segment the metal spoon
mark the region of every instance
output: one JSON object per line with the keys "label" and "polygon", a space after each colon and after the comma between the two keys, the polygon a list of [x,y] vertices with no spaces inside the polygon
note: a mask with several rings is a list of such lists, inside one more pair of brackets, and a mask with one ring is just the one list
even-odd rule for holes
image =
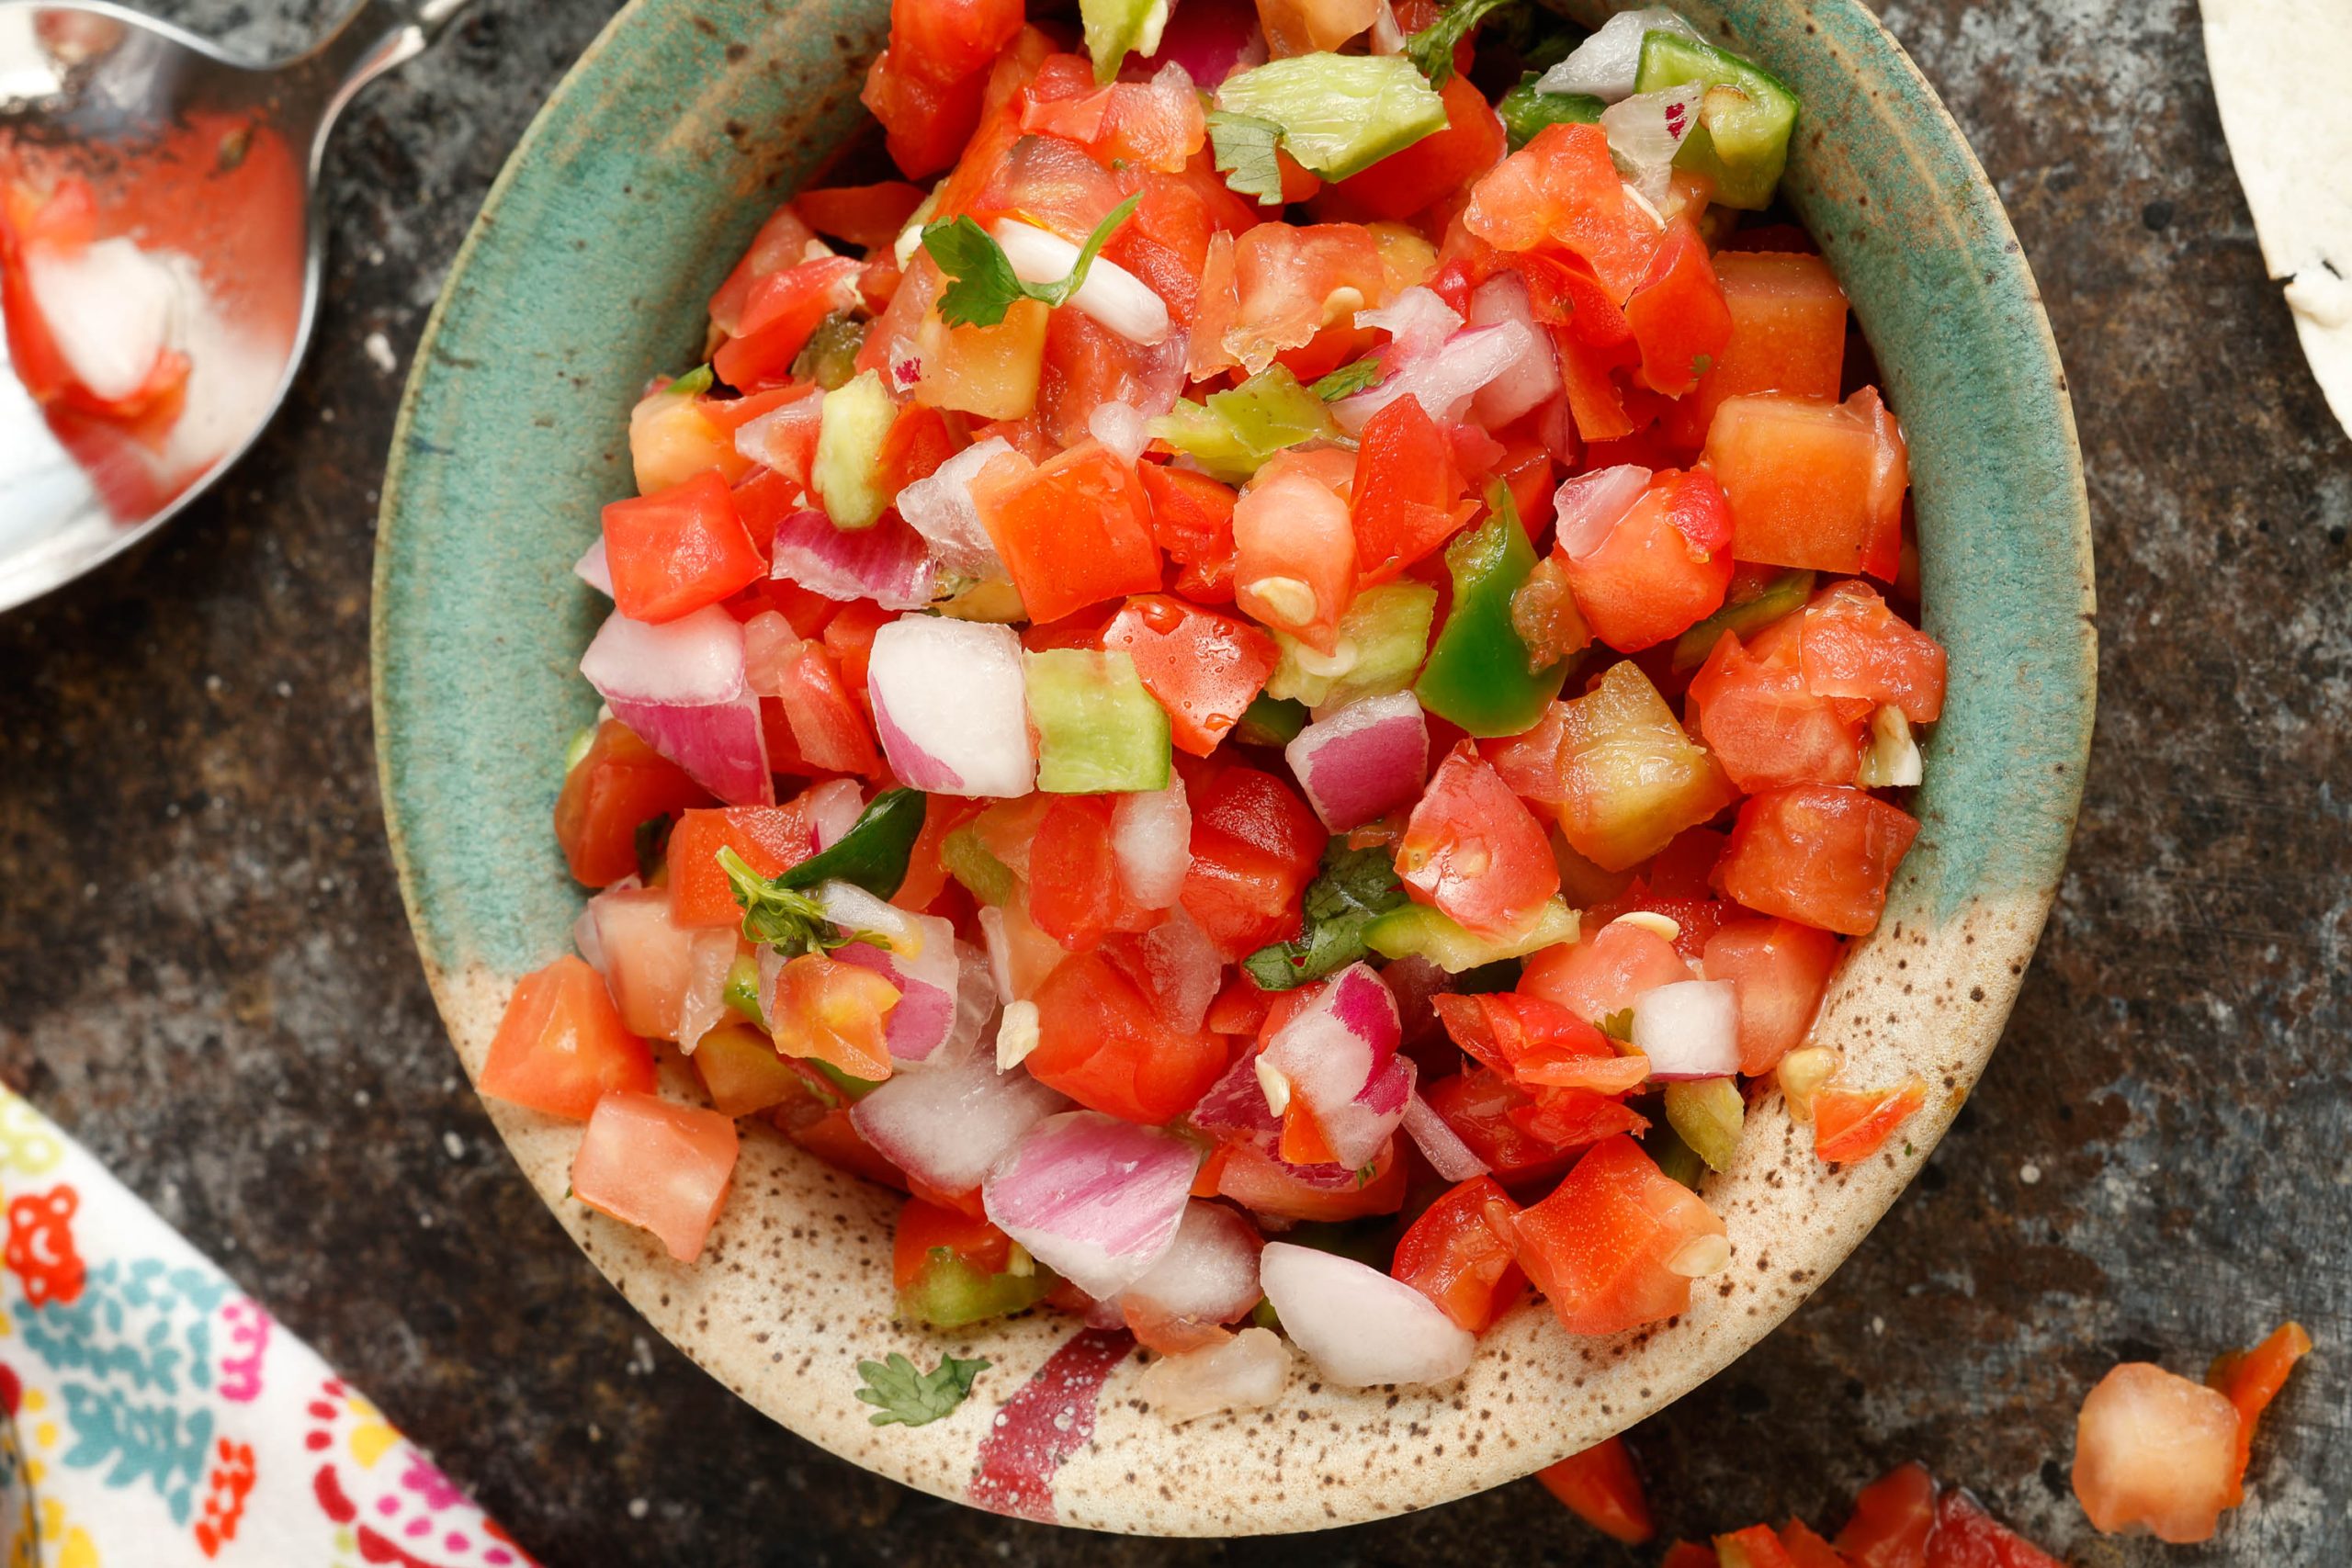
{"label": "metal spoon", "polygon": [[295,375],[316,313],[322,234],[313,198],[326,136],[357,88],[417,54],[469,0],[363,0],[326,39],[303,56],[266,68],[243,61],[184,31],[95,0],[62,5],[0,0],[0,204],[13,177],[22,190],[51,191],[61,180],[85,179],[96,201],[98,237],[130,242],[107,252],[155,288],[109,290],[109,276],[82,268],[84,303],[132,299],[169,321],[189,365],[175,418],[169,400],[144,419],[74,408],[70,397],[38,403],[0,341],[0,612],[66,583],[153,533],[228,469],[274,415]]}

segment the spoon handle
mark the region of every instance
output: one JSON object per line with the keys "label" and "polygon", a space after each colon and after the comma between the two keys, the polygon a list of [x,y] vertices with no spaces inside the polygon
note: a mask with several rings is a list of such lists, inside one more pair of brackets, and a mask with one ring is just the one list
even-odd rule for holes
{"label": "spoon handle", "polygon": [[360,0],[330,34],[308,52],[284,67],[316,105],[313,160],[335,118],[361,86],[419,54],[472,0]]}

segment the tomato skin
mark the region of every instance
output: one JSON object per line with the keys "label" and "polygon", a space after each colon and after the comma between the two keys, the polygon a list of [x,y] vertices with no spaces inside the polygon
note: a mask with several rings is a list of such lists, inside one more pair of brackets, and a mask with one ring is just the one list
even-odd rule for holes
{"label": "tomato skin", "polygon": [[1355,543],[1358,591],[1393,579],[1436,550],[1475,513],[1476,506],[1462,500],[1465,483],[1449,442],[1414,397],[1400,397],[1375,412],[1361,431],[1356,481],[1351,491],[1351,519]]}
{"label": "tomato skin", "polygon": [[808,243],[818,237],[791,201],[781,203],[764,222],[729,275],[711,298],[707,310],[714,325],[730,337],[740,333],[741,318],[754,285],[765,276],[793,268],[803,260]]}
{"label": "tomato skin", "polygon": [[616,719],[600,723],[587,752],[566,776],[553,813],[556,834],[574,880],[601,888],[639,872],[635,834],[644,821],[710,804],[713,798],[677,765],[662,757]]}
{"label": "tomato skin", "polygon": [[719,378],[747,393],[788,382],[791,365],[825,316],[860,303],[857,283],[863,264],[848,257],[820,256],[756,279],[743,303],[739,332],[718,348],[711,363]]}
{"label": "tomato skin", "polygon": [[1624,313],[1641,353],[1639,380],[1653,390],[1676,398],[1690,392],[1700,380],[1702,363],[1708,367],[1723,354],[1732,333],[1732,317],[1705,243],[1689,222],[1677,222],[1655,254],[1644,280],[1625,301]]}
{"label": "tomato skin", "polygon": [[1853,1516],[1836,1539],[1835,1547],[1857,1568],[1926,1568],[1928,1541],[1933,1529],[1936,1483],[1924,1467],[1915,1462],[1899,1467],[1863,1490],[1855,1499]]}
{"label": "tomato skin", "polygon": [[740,924],[743,912],[732,896],[727,875],[716,858],[721,849],[731,849],[762,876],[773,877],[813,853],[816,848],[803,798],[777,807],[745,807],[685,810],[672,831],[667,852],[672,920],[688,929],[727,929]]}
{"label": "tomato skin", "polygon": [[1796,637],[1773,627],[1758,638],[1753,649],[1743,647],[1736,634],[1726,630],[1691,681],[1685,705],[1692,725],[1736,788],[1749,792],[1798,784],[1843,784],[1855,781],[1861,758],[1862,722],[1846,716],[1838,704],[1807,689],[1800,668]]}
{"label": "tomato skin", "polygon": [[1724,1224],[1697,1195],[1666,1177],[1631,1137],[1613,1136],[1594,1144],[1550,1197],[1521,1213],[1515,1220],[1518,1258],[1569,1333],[1604,1336],[1663,1319],[1687,1310],[1692,1281],[1667,1267],[1681,1247],[1697,1239],[1726,1235]]}
{"label": "tomato skin", "polygon": [[1562,539],[1555,550],[1577,604],[1596,637],[1623,652],[1639,651],[1674,637],[1721,606],[1734,572],[1728,511],[1714,478],[1702,470],[1655,474],[1648,489],[1600,539],[1589,543]]}
{"label": "tomato skin", "polygon": [[1641,1482],[1621,1437],[1613,1437],[1536,1472],[1536,1479],[1564,1505],[1611,1539],[1636,1546],[1653,1539],[1656,1531]]}
{"label": "tomato skin", "polygon": [[856,186],[825,187],[799,192],[793,204],[812,229],[870,251],[889,247],[922,201],[925,192],[911,184],[892,181]]}
{"label": "tomato skin", "polygon": [[1787,1052],[1803,1043],[1819,1007],[1843,948],[1831,933],[1785,919],[1739,919],[1726,922],[1705,942],[1702,965],[1709,978],[1734,982],[1737,998],[1741,1073],[1752,1077],[1770,1071]]}
{"label": "tomato skin", "polygon": [[1394,1141],[1375,1158],[1374,1176],[1365,1182],[1337,1189],[1316,1186],[1299,1179],[1279,1162],[1245,1145],[1226,1145],[1217,1175],[1216,1194],[1232,1200],[1253,1213],[1302,1221],[1342,1221],[1396,1213],[1403,1206],[1407,1191],[1405,1162],[1397,1156]]}
{"label": "tomato skin", "polygon": [[1459,1326],[1473,1333],[1484,1332],[1525,1290],[1525,1280],[1511,1251],[1511,1217],[1519,1210],[1491,1176],[1479,1176],[1457,1184],[1419,1216],[1399,1239],[1390,1271],[1392,1276],[1421,1291]]}
{"label": "tomato skin", "polygon": [[1496,939],[1526,928],[1561,884],[1543,828],[1480,754],[1475,742],[1464,739],[1449,753],[1411,813],[1395,863],[1409,897],[1436,908],[1474,933]]}
{"label": "tomato skin", "polygon": [[580,958],[567,954],[520,980],[507,1005],[477,1083],[481,1094],[574,1121],[588,1121],[603,1094],[616,1089],[651,1093],[657,1080],[651,1053],[644,1040],[628,1030],[600,976]]}
{"label": "tomato skin", "polygon": [[1889,883],[1920,829],[1916,818],[1852,787],[1811,784],[1783,787],[1752,796],[1742,805],[1714,879],[1723,895],[1757,911],[1848,935],[1864,935],[1875,929],[1885,903]]}
{"label": "tomato skin", "polygon": [[1482,93],[1464,75],[1454,74],[1441,91],[1448,125],[1329,188],[1350,208],[1370,219],[1403,220],[1466,187],[1507,155],[1508,144],[1502,124]]}
{"label": "tomato skin", "polygon": [[1163,1124],[1190,1109],[1227,1068],[1227,1053],[1222,1038],[1209,1033],[1183,1034],[1168,1029],[1138,987],[1100,955],[1081,953],[1059,964],[1037,988],[1039,1040],[1024,1063],[1034,1077],[1091,1109],[1145,1124]]}
{"label": "tomato skin", "polygon": [[2238,1411],[2241,1424],[2236,1462],[2229,1493],[2229,1506],[2238,1506],[2244,1499],[2243,1481],[2250,1457],[2252,1438],[2260,1419],[2284,1384],[2295,1363],[2314,1348],[2310,1334],[2299,1324],[2289,1321],[2256,1347],[2218,1357],[2209,1371],[2207,1383],[2222,1393]]}
{"label": "tomato skin", "polygon": [[836,655],[819,642],[805,640],[776,660],[776,695],[786,719],[796,755],[813,771],[876,777],[886,773],[866,713],[845,682]]}
{"label": "tomato skin", "polygon": [[1239,618],[1202,609],[1168,594],[1133,597],[1102,631],[1102,648],[1128,652],[1145,687],[1168,713],[1173,744],[1190,753],[1205,758],[1229,732],[1273,671],[1278,659],[1276,645],[1267,632]]}
{"label": "tomato skin", "polygon": [[1013,471],[1011,458],[1000,458],[984,469],[973,488],[980,516],[1034,622],[1052,622],[1103,600],[1157,591],[1163,568],[1152,534],[1148,501],[1134,469],[1095,441],[1088,441],[1024,473]]}
{"label": "tomato skin", "polygon": [[1803,613],[1798,630],[1798,663],[1806,690],[1821,697],[1897,706],[1912,723],[1932,723],[1939,716],[1946,688],[1946,652],[1938,642],[1894,614],[1873,589],[1860,581],[1842,581],[1826,588]]}
{"label": "tomato skin", "polygon": [[1309,807],[1286,785],[1270,774],[1238,763],[1182,766],[1193,821],[1190,840],[1193,861],[1179,901],[1228,961],[1297,933],[1303,921],[1298,899],[1316,873],[1328,837]]}
{"label": "tomato skin", "polygon": [[1118,875],[1113,844],[1113,805],[1110,797],[1098,795],[1057,795],[1045,811],[1031,847],[1029,865],[1029,906],[1032,920],[1069,951],[1088,953],[1113,931],[1142,931],[1158,922],[1161,916],[1133,902]]}
{"label": "tomato skin", "polygon": [[1848,302],[1826,263],[1816,255],[1724,251],[1714,255],[1713,265],[1730,322],[1729,335],[1712,367],[1665,417],[1666,435],[1678,446],[1694,448],[1703,446],[1716,409],[1728,398],[1769,391],[1830,403],[1837,400],[1844,354]]}
{"label": "tomato skin", "polygon": [[922,1275],[934,1248],[944,1248],[984,1275],[1002,1273],[1010,1262],[1011,1238],[988,1220],[913,1198],[901,1208],[894,1233],[892,1257],[893,1289],[902,1292]]}
{"label": "tomato skin", "polygon": [[1152,536],[1159,547],[1180,569],[1173,584],[1175,592],[1198,604],[1229,604],[1234,596],[1235,547],[1233,537],[1233,514],[1238,498],[1233,488],[1204,475],[1148,462],[1138,465],[1137,473],[1150,502]]}
{"label": "tomato skin", "polygon": [[1927,1090],[1926,1082],[1916,1075],[1893,1090],[1854,1090],[1832,1082],[1816,1089],[1813,1105],[1816,1156],[1826,1163],[1851,1163],[1870,1156],[1884,1145],[1898,1127],[1924,1105]]}
{"label": "tomato skin", "polygon": [[1781,395],[1752,395],[1724,400],[1708,430],[1704,457],[1728,498],[1735,531],[1734,551],[1741,560],[1845,573],[1863,572],[1891,582],[1900,564],[1902,500],[1908,479],[1907,447],[1898,425],[1872,389],[1865,389],[1836,406]]}
{"label": "tomato skin", "polygon": [[908,53],[887,48],[873,62],[859,97],[885,128],[887,150],[901,172],[910,179],[922,179],[955,164],[968,143],[977,144],[973,134],[978,124],[987,76],[978,73],[944,84],[925,79]]}
{"label": "tomato skin", "polygon": [[695,1261],[725,1199],[740,1147],[735,1122],[713,1111],[663,1100],[649,1093],[615,1091],[599,1099],[575,1157],[571,1172],[571,1195],[580,1201],[625,1223],[652,1231],[674,1259],[684,1264]]}

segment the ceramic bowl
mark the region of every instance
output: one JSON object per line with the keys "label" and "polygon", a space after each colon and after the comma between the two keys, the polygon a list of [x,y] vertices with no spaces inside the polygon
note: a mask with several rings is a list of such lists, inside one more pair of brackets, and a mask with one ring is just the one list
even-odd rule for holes
{"label": "ceramic bowl", "polygon": [[[1924,824],[1877,934],[1853,945],[1815,1030],[1865,1083],[1925,1074],[1934,1094],[1889,1149],[1853,1167],[1822,1167],[1775,1097],[1757,1106],[1736,1168],[1709,1180],[1705,1195],[1728,1222],[1735,1257],[1679,1319],[1610,1340],[1570,1337],[1540,1303],[1525,1303],[1487,1334],[1467,1375],[1441,1389],[1337,1391],[1300,1370],[1278,1407],[1169,1428],[1134,1396],[1142,1360],[1128,1341],[1048,1314],[936,1337],[893,1321],[888,1252],[896,1195],[836,1173],[761,1128],[748,1132],[734,1193],[699,1265],[677,1267],[647,1237],[566,1197],[579,1127],[492,1100],[488,1108],[523,1170],[586,1254],[651,1324],[729,1387],[811,1442],[910,1486],[1009,1513],[1111,1530],[1209,1535],[1309,1529],[1430,1506],[1515,1478],[1626,1427],[1708,1378],[1767,1334],[1836,1269],[1921,1167],[1991,1055],[2053,895],[2078,803],[2094,699],[2091,563],[2085,497],[2065,384],[2033,281],[1996,197],[1947,113],[1894,40],[1854,0],[1685,0],[1687,16],[1792,83],[1806,105],[1785,188],[1849,290],[1910,438],[1928,626],[1951,649],[1951,691],[1917,802]],[[574,666],[604,608],[568,567],[596,534],[600,503],[629,492],[625,414],[648,375],[690,364],[701,344],[704,300],[770,207],[819,168],[860,120],[856,86],[888,25],[885,0],[633,0],[560,86],[503,172],[464,247],[414,359],[385,485],[375,586],[375,713],[386,818],[413,931],[459,1058],[476,1073],[514,979],[562,952],[580,903],[548,829],[567,739],[597,706]],[[915,1429],[870,1426],[854,1364],[890,1351],[989,1359],[974,1395],[949,1417]],[[666,1091],[693,1098],[692,1075],[672,1067]]]}

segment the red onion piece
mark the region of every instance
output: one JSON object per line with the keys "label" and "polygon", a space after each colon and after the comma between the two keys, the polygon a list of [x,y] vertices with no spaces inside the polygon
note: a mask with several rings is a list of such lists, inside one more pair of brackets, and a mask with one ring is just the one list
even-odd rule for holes
{"label": "red onion piece", "polygon": [[1401,1123],[1438,1175],[1450,1182],[1460,1182],[1488,1173],[1489,1168],[1476,1156],[1442,1118],[1416,1093],[1408,1100]]}
{"label": "red onion piece", "polygon": [[1260,27],[1258,12],[1251,0],[1177,0],[1162,30],[1159,47],[1150,57],[1151,61],[1180,65],[1196,86],[1204,91],[1213,90],[1234,72],[1265,62],[1270,51]]}
{"label": "red onion piece", "polygon": [[1600,547],[1649,485],[1652,470],[1635,465],[1621,465],[1580,474],[1565,481],[1555,492],[1555,540],[1571,560],[1581,560]]}
{"label": "red onion piece", "polygon": [[902,1169],[943,1193],[961,1194],[979,1187],[991,1166],[1005,1156],[1026,1132],[1069,1104],[1062,1096],[1019,1071],[1000,1075],[985,1054],[967,1053],[911,1072],[896,1074],[854,1104],[850,1118],[862,1137]]}
{"label": "red onion piece", "polygon": [[803,798],[804,809],[810,824],[814,850],[829,849],[851,829],[864,810],[865,803],[861,788],[849,780],[831,780],[812,787]]}
{"label": "red onion piece", "polygon": [[616,718],[654,750],[681,767],[702,786],[731,806],[773,805],[775,799],[756,698],[747,694],[720,704],[684,705],[629,701],[610,695],[607,700]]}
{"label": "red onion piece", "polygon": [[1462,1374],[1469,1363],[1477,1342],[1418,1290],[1355,1260],[1287,1243],[1272,1242],[1262,1250],[1260,1268],[1262,1287],[1291,1338],[1328,1382],[1345,1387],[1442,1382]]}
{"label": "red onion piece", "polygon": [[1508,321],[1489,326],[1467,328],[1454,334],[1434,352],[1399,366],[1376,386],[1332,405],[1335,419],[1350,434],[1359,433],[1373,414],[1401,396],[1415,396],[1431,419],[1441,423],[1460,423],[1473,397],[1481,389],[1547,346],[1531,326]]}
{"label": "red onion piece", "polygon": [[1326,829],[1340,833],[1409,805],[1419,798],[1428,776],[1428,729],[1419,700],[1408,690],[1354,703],[1306,726],[1285,748],[1284,756]]}
{"label": "red onion piece", "polygon": [[1634,187],[1654,209],[1668,198],[1674,156],[1698,121],[1699,107],[1706,90],[1703,84],[1694,82],[1667,90],[1631,96],[1605,110],[1600,120],[1613,156]]}
{"label": "red onion piece", "polygon": [[1688,980],[1661,985],[1641,994],[1634,1002],[1633,1044],[1649,1059],[1653,1080],[1667,1081],[1729,1076],[1738,1070],[1740,1059],[1737,1038],[1738,1010],[1732,981]]}
{"label": "red onion piece", "polygon": [[685,706],[728,703],[745,692],[744,643],[740,626],[724,610],[713,605],[660,625],[633,621],[616,613],[607,617],[580,660],[581,672],[607,702],[624,701]]}
{"label": "red onion piece", "polygon": [[1131,897],[1145,908],[1160,909],[1174,907],[1191,866],[1191,812],[1182,778],[1174,778],[1164,789],[1120,794],[1113,812],[1113,848],[1118,876]]}
{"label": "red onion piece", "polygon": [[1112,1297],[1148,1270],[1173,1244],[1199,1159],[1194,1146],[1173,1134],[1093,1111],[1069,1111],[1048,1118],[1031,1128],[990,1170],[981,1187],[987,1217],[1041,1260],[1097,1299]]}
{"label": "red onion piece", "polygon": [[1470,321],[1473,325],[1490,325],[1508,321],[1525,325],[1535,339],[1535,350],[1477,391],[1473,400],[1473,411],[1480,423],[1496,430],[1527,413],[1561,391],[1563,386],[1556,353],[1548,336],[1537,332],[1525,281],[1516,272],[1503,271],[1481,284],[1470,300]]}
{"label": "red onion piece", "polygon": [[1361,1185],[1355,1168],[1333,1162],[1302,1166],[1282,1162],[1279,1152],[1283,1129],[1282,1120],[1269,1106],[1257,1071],[1258,1053],[1245,1053],[1210,1089],[1185,1119],[1196,1130],[1225,1143],[1243,1145],[1281,1167],[1290,1178],[1312,1187],[1336,1191],[1351,1190]]}
{"label": "red onion piece", "polygon": [[1402,1031],[1395,1000],[1375,971],[1360,961],[1317,987],[1313,998],[1272,1036],[1263,1054],[1312,1111],[1338,1163],[1356,1169],[1373,1161],[1399,1123],[1413,1084],[1413,1065],[1396,1055]]}
{"label": "red onion piece", "polygon": [[895,513],[887,513],[869,529],[840,530],[821,511],[804,509],[789,514],[778,525],[773,546],[773,577],[795,582],[827,598],[843,602],[871,599],[883,609],[898,611],[920,609],[931,604],[936,577],[924,538]]}
{"label": "red onion piece", "polygon": [[1036,766],[1029,733],[1021,643],[1012,627],[912,615],[881,627],[872,647],[867,686],[877,730],[894,773],[910,787],[969,796],[1015,797],[1031,792]]}

